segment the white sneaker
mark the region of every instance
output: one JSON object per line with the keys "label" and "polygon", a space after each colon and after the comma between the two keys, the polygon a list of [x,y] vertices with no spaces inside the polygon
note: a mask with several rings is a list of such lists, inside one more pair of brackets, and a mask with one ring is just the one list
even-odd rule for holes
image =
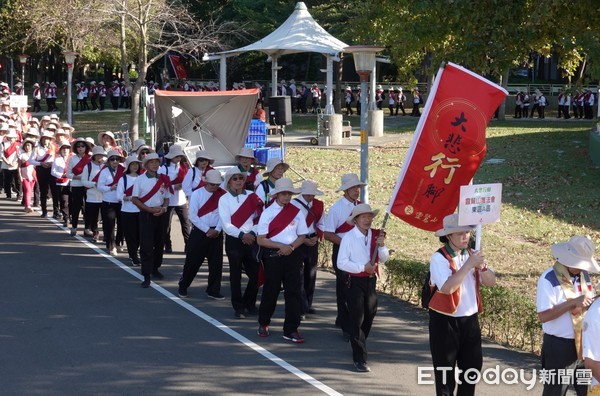
{"label": "white sneaker", "polygon": [[118,249],[114,248],[110,250],[110,255],[112,256],[116,256],[118,255],[117,250]]}

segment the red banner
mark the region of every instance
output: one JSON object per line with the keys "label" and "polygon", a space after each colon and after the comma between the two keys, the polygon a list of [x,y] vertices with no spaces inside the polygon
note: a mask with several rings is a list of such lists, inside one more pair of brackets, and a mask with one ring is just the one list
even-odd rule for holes
{"label": "red banner", "polygon": [[175,74],[176,79],[180,79],[187,78],[187,73],[182,63],[181,62],[181,57],[177,55],[168,55],[170,61]]}
{"label": "red banner", "polygon": [[507,94],[506,90],[466,69],[449,62],[445,67],[440,69],[418,124],[387,210],[401,219],[414,226],[425,230],[434,231],[442,228],[442,221],[446,215],[454,213],[459,201],[460,186],[469,184],[485,155],[486,149],[485,130],[494,113]]}

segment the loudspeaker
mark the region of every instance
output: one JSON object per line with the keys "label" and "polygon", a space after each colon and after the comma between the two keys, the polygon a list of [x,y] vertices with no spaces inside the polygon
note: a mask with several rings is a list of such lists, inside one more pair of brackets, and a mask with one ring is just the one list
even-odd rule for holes
{"label": "loudspeaker", "polygon": [[269,114],[268,114],[270,125],[292,125],[291,96],[273,96],[268,98],[269,110]]}

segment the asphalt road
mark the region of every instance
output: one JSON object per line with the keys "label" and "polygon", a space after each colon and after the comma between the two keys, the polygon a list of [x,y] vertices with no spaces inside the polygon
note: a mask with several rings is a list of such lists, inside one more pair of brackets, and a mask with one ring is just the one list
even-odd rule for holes
{"label": "asphalt road", "polygon": [[[372,373],[354,373],[349,343],[343,342],[340,330],[332,325],[335,316],[334,277],[326,271],[319,271],[315,306],[318,312],[302,323],[300,330],[307,342],[298,346],[282,339],[283,296],[274,315],[270,337],[263,339],[256,336],[257,322],[255,317],[235,320],[229,300],[215,301],[205,297],[206,269],[204,265],[189,291],[190,298],[183,300],[177,297],[177,281],[183,265],[182,242],[177,224],[173,228],[175,254],[166,255],[162,270],[167,277],[147,289],[140,288],[140,270],[126,266],[127,254],[121,254],[118,260],[106,255],[101,244],[94,246],[81,236],[73,237],[53,220],[25,214],[16,202],[1,200],[0,205],[0,265],[2,277],[2,302],[0,310],[0,391],[3,395],[174,394],[217,395],[248,394],[282,394],[291,395],[342,394],[403,395],[434,394],[433,385],[417,385],[418,366],[430,367],[426,312],[389,296],[379,294],[379,309],[368,344]],[[487,341],[484,346],[484,369],[493,367],[523,369],[529,378],[539,362],[535,356],[509,350]],[[524,385],[495,385],[479,384],[477,395],[541,394],[540,384],[527,393]],[[225,263],[222,294],[229,296],[227,270]]]}

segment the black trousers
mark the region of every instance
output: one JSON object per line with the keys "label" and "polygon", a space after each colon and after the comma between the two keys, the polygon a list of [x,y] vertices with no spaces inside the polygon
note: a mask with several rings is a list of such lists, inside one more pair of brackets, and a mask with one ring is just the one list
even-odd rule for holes
{"label": "black trousers", "polygon": [[38,179],[38,183],[40,192],[40,206],[43,214],[47,214],[47,201],[49,193],[49,184],[50,174],[51,168],[45,168],[41,166],[36,166],[36,174]]}
{"label": "black trousers", "polygon": [[332,255],[332,261],[336,276],[336,293],[337,315],[335,323],[341,327],[344,332],[348,332],[348,323],[349,319],[348,308],[346,304],[346,290],[347,273],[338,269],[337,264],[337,259],[339,251],[339,245],[333,244]]}
{"label": "black trousers", "polygon": [[151,275],[154,271],[158,270],[162,264],[164,248],[164,242],[165,230],[167,222],[167,216],[164,214],[157,216],[147,212],[140,212],[139,216],[140,242],[140,251],[141,271],[142,275],[147,276]]}
{"label": "black trousers", "polygon": [[40,104],[41,100],[39,99],[34,99],[33,102],[33,112],[41,112],[41,106]]}
{"label": "black trousers", "polygon": [[297,249],[301,252],[303,266],[301,269],[302,274],[301,279],[301,284],[300,299],[303,313],[307,313],[312,306],[316,283],[318,260],[318,249],[319,243],[318,243],[311,247],[303,245]]}
{"label": "black trousers", "polygon": [[55,181],[52,184],[52,193],[53,201],[58,202],[60,212],[63,220],[68,222],[70,213],[70,196],[71,194],[69,185],[63,186],[57,185]]}
{"label": "black trousers", "polygon": [[99,108],[100,110],[104,110],[105,108],[106,97],[99,97]]}
{"label": "black trousers", "polygon": [[[436,395],[453,395],[456,386],[455,375],[455,365],[463,372],[458,377],[461,384],[458,384],[457,395],[475,395],[475,384],[470,384],[465,381],[464,372],[472,368],[481,371],[482,361],[481,332],[477,314],[466,317],[451,317],[429,309],[429,339],[433,365],[435,369]],[[436,369],[440,367],[452,367],[452,371],[441,371]]]}
{"label": "black trousers", "polygon": [[[259,264],[256,258],[257,247],[256,243],[252,245],[244,245],[241,239],[226,235],[225,240],[225,248],[229,263],[230,282],[232,306],[236,311],[244,309],[255,309],[256,302],[258,291],[258,268]],[[243,270],[248,277],[248,282],[245,290],[242,296],[241,280]]]}
{"label": "black trousers", "polygon": [[406,114],[404,106],[405,105],[401,102],[397,102],[395,109],[395,115],[398,115],[399,111],[398,112],[399,108],[401,110],[403,115],[405,116]]}
{"label": "black trousers", "polygon": [[[85,229],[91,230],[94,233],[98,232],[98,220],[100,211],[101,203],[85,202],[85,208],[84,219]],[[72,214],[72,219],[74,219],[76,215]],[[75,228],[75,222],[73,226]]]}
{"label": "black trousers", "polygon": [[[544,334],[541,355],[541,362],[542,368],[550,371],[550,373],[554,373],[554,383],[550,384],[544,384],[542,396],[563,396],[567,393],[570,383],[562,384],[564,378],[567,374],[558,375],[557,369],[575,369],[574,374],[570,376],[574,387],[578,396],[583,396],[587,394],[587,385],[576,385],[575,378],[586,378],[582,370],[579,377],[576,372],[584,369],[583,362],[578,362],[577,357],[577,352],[574,340],[557,337],[548,334]],[[560,377],[561,381],[557,381]]]}
{"label": "black trousers", "polygon": [[103,226],[103,232],[107,250],[111,250],[116,248],[116,227],[121,228],[121,222],[120,218],[121,208],[121,202],[116,203],[103,201],[101,205],[101,211]]}
{"label": "black trousers", "polygon": [[272,316],[275,311],[282,284],[284,289],[285,313],[285,317],[283,327],[284,334],[289,334],[297,331],[300,324],[300,318],[302,311],[300,300],[302,259],[301,252],[295,250],[288,256],[281,256],[263,259],[265,277],[259,310],[259,316],[258,321],[261,326],[265,326],[270,324]]}
{"label": "black trousers", "polygon": [[191,285],[206,257],[208,264],[208,282],[206,292],[212,294],[219,294],[221,288],[223,261],[223,233],[221,232],[217,238],[208,238],[205,232],[194,226],[191,232],[182,274],[179,283],[179,287],[186,289]]}
{"label": "black trousers", "polygon": [[118,96],[111,96],[111,102],[113,110],[118,110],[119,102],[120,97]]}
{"label": "black trousers", "polygon": [[[71,188],[70,200],[71,218],[71,223],[73,228],[78,228],[79,218],[80,214],[84,205],[86,192],[86,188],[82,186],[75,186]],[[85,228],[88,229],[87,225]]]}
{"label": "black trousers", "polygon": [[7,198],[12,198],[13,188],[16,193],[17,197],[21,197],[21,184],[18,175],[20,169],[10,170],[6,169],[2,169],[3,176],[4,190],[6,194]]}
{"label": "black trousers", "polygon": [[140,243],[139,239],[140,235],[139,226],[139,212],[127,212],[121,211],[121,226],[127,249],[128,253],[130,259],[138,259],[138,252]]}
{"label": "black trousers", "polygon": [[191,228],[191,224],[189,220],[189,208],[187,203],[179,206],[169,206],[166,213],[168,221],[165,231],[165,247],[172,248],[171,233],[171,229],[173,214],[177,214],[180,222],[182,235],[184,240],[184,245],[187,249],[187,245],[190,234]]}
{"label": "black trousers", "polygon": [[367,362],[368,355],[366,345],[366,340],[370,332],[377,310],[376,277],[358,277],[345,275],[348,283],[345,289],[346,301],[349,313],[349,318],[347,328],[350,335],[350,343],[352,348],[353,358],[353,362]]}

